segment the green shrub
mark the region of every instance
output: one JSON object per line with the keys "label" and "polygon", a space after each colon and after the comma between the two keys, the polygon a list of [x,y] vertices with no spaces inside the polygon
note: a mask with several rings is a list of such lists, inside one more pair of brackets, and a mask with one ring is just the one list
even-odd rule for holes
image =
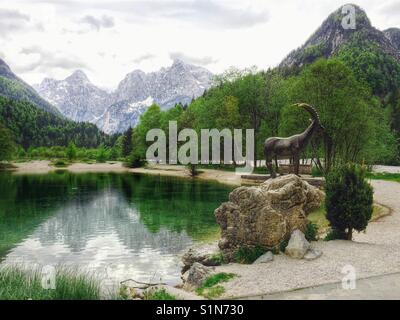
{"label": "green shrub", "polygon": [[143,167],[145,163],[145,162],[142,158],[137,152],[133,151],[129,156],[125,165],[131,168],[136,168]]}
{"label": "green shrub", "polygon": [[221,272],[223,273],[218,273],[210,276],[206,278],[202,285],[198,288],[196,289],[196,293],[205,297],[209,299],[215,298],[220,296],[221,294],[225,292],[225,290],[222,286],[218,285],[218,284],[229,281],[231,279],[235,277],[236,277],[236,275],[232,273],[227,273]]}
{"label": "green shrub", "polygon": [[336,235],[345,235],[346,240],[351,240],[353,230],[361,231],[365,230],[372,216],[373,210],[373,190],[371,186],[365,179],[366,172],[365,168],[357,165],[349,164],[334,169],[327,175],[326,182],[326,195],[325,204],[327,212],[327,218]]}
{"label": "green shrub", "polygon": [[317,241],[318,229],[318,225],[312,222],[308,222],[307,227],[306,225],[305,233],[304,233],[307,240],[308,241]]}
{"label": "green shrub", "polygon": [[69,160],[72,160],[76,158],[77,156],[77,149],[74,143],[72,142],[70,142],[66,150],[66,154]]}
{"label": "green shrub", "polygon": [[265,248],[261,246],[256,246],[252,247],[248,246],[242,246],[244,247],[240,247],[236,252],[235,251],[234,258],[237,263],[250,264],[257,260],[261,255],[265,254],[268,250]]}
{"label": "green shrub", "polygon": [[108,151],[104,145],[102,145],[98,148],[96,156],[96,161],[99,163],[104,163],[108,160],[109,156]]}
{"label": "green shrub", "polygon": [[59,159],[59,160],[54,161],[56,162],[52,162],[52,165],[56,167],[65,167],[69,166],[69,163],[63,160]]}
{"label": "green shrub", "polygon": [[324,241],[339,240],[343,240],[347,239],[347,236],[345,232],[338,231],[338,230],[333,229],[331,230],[330,230],[326,236],[325,235]]}
{"label": "green shrub", "polygon": [[144,300],[176,300],[176,297],[167,292],[165,288],[160,288],[162,289],[156,288],[158,289],[149,289],[144,292]]}
{"label": "green shrub", "polygon": [[317,166],[313,166],[312,169],[311,175],[314,177],[322,177],[324,175],[322,170],[318,167]]}
{"label": "green shrub", "polygon": [[214,262],[215,265],[219,265],[226,264],[227,262],[223,253],[221,252],[215,254],[210,257],[210,260]]}

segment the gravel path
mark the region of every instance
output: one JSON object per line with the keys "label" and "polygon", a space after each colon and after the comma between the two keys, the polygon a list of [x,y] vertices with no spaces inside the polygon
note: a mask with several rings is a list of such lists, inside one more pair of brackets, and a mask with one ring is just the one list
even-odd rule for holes
{"label": "gravel path", "polygon": [[251,297],[251,299],[280,300],[363,300],[400,300],[400,273],[395,273],[358,280],[356,284],[356,288],[352,290],[343,290],[341,283],[337,284],[328,284],[310,288],[281,293],[255,297]]}
{"label": "gravel path", "polygon": [[388,173],[400,173],[400,166],[389,166],[377,165],[373,166],[373,172]]}
{"label": "gravel path", "polygon": [[383,181],[372,181],[375,191],[375,201],[389,207],[393,210],[391,215],[369,225],[366,233],[356,234],[353,242],[343,241],[318,242],[312,244],[316,248],[323,251],[323,256],[315,261],[294,260],[282,254],[275,256],[275,260],[269,264],[245,265],[233,264],[217,267],[217,272],[232,272],[239,276],[224,285],[226,291],[222,298],[236,298],[258,296],[329,284],[340,283],[345,275],[342,271],[344,267],[349,265],[355,268],[357,279],[365,278],[400,272],[400,183]]}

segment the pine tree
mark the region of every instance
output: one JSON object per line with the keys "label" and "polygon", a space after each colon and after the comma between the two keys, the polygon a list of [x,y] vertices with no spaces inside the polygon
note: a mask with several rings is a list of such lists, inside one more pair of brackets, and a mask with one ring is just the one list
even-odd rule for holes
{"label": "pine tree", "polygon": [[132,151],[132,128],[129,128],[124,134],[123,142],[122,147],[122,153],[123,157],[127,157]]}

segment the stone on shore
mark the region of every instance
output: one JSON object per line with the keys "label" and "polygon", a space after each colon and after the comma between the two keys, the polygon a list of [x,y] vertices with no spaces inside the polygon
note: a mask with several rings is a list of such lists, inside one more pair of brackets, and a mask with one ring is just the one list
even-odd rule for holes
{"label": "stone on shore", "polygon": [[274,260],[274,256],[272,252],[270,251],[268,251],[268,252],[264,254],[258,258],[252,263],[255,264],[265,263],[272,262]]}
{"label": "stone on shore", "polygon": [[184,281],[183,289],[188,291],[192,291],[201,286],[204,281],[207,277],[211,275],[214,270],[214,268],[205,266],[197,262],[195,262],[190,268],[190,269],[183,274],[182,277],[183,283]]}
{"label": "stone on shore", "polygon": [[192,265],[196,262],[206,266],[215,266],[219,264],[213,258],[219,251],[218,242],[213,243],[198,245],[190,248],[182,257],[182,261],[184,265],[182,269],[182,273],[184,273],[191,268]]}
{"label": "stone on shore", "polygon": [[310,244],[306,239],[304,234],[299,230],[295,230],[292,234],[288,244],[285,250],[285,253],[292,258],[297,259],[302,259],[310,248]]}
{"label": "stone on shore", "polygon": [[310,261],[314,260],[322,256],[322,251],[313,249],[309,249],[307,253],[304,255],[303,259]]}

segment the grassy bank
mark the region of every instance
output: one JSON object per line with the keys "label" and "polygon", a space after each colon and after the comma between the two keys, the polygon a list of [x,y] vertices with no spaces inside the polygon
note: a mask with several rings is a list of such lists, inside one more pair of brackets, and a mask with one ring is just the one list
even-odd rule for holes
{"label": "grassy bank", "polygon": [[43,276],[40,270],[30,271],[29,272],[17,267],[5,267],[0,269],[0,300],[25,300],[29,299],[36,300],[100,300],[100,285],[94,278],[86,274],[64,269],[56,271],[55,282],[55,289],[44,289],[42,286],[42,280]]}
{"label": "grassy bank", "polygon": [[[308,220],[314,223],[318,226],[318,232],[319,234],[323,234],[327,232],[329,230],[330,226],[329,227],[329,222],[326,217],[326,209],[324,204],[322,204],[321,207],[311,212],[308,216]],[[381,206],[374,204],[373,208],[373,212],[371,220],[372,221],[379,219],[382,216],[386,214],[386,210]]]}
{"label": "grassy bank", "polygon": [[371,172],[367,173],[367,178],[374,180],[382,180],[398,182],[400,183],[400,174],[398,173],[376,173]]}

